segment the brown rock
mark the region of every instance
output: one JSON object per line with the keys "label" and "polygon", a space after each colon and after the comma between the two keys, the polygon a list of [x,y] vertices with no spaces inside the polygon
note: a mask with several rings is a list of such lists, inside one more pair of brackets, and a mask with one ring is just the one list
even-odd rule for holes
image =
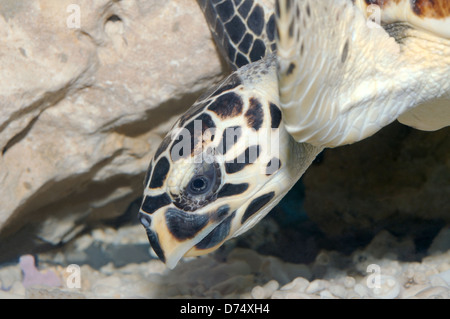
{"label": "brown rock", "polygon": [[414,232],[409,227],[409,222],[439,220],[450,222],[450,127],[434,132],[419,131],[397,123],[393,123],[372,137],[352,145],[326,150],[322,164],[310,166],[304,177],[305,189],[305,208],[310,218],[329,234],[336,235],[344,235],[350,232],[374,233],[381,228],[390,227],[402,231]]}
{"label": "brown rock", "polygon": [[0,9],[0,156],[0,255],[8,253],[22,241],[27,245],[37,238],[51,244],[65,242],[88,225],[99,220],[110,219],[123,213],[131,201],[141,195],[143,179],[150,157],[177,116],[190,107],[199,94],[223,74],[220,61],[201,11],[194,0],[166,0],[133,1],[91,0],[68,1],[41,0],[29,2],[2,2]]}

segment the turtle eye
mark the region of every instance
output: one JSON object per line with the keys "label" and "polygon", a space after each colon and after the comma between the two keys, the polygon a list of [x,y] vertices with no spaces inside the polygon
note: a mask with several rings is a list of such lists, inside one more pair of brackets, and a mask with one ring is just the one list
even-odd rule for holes
{"label": "turtle eye", "polygon": [[186,195],[192,197],[201,196],[206,198],[214,193],[217,189],[220,184],[220,169],[216,163],[210,163],[202,162],[197,168],[195,173],[186,186],[185,191]]}
{"label": "turtle eye", "polygon": [[203,162],[196,165],[194,172],[188,181],[183,187],[179,195],[173,195],[173,202],[176,207],[184,211],[194,211],[209,204],[217,198],[217,191],[221,184],[221,171],[218,163],[211,163]]}
{"label": "turtle eye", "polygon": [[189,184],[188,189],[188,190],[191,195],[202,195],[210,191],[212,183],[210,181],[208,177],[203,175],[204,176],[197,176],[192,179]]}

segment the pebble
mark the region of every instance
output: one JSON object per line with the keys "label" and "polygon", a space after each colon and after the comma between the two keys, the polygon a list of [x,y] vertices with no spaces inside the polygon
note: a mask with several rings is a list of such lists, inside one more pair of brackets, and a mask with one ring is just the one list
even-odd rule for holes
{"label": "pebble", "polygon": [[328,287],[328,282],[324,280],[319,279],[315,279],[317,280],[312,281],[306,289],[306,293],[310,294],[314,294]]}
{"label": "pebble", "polygon": [[359,283],[354,286],[354,292],[358,294],[360,298],[369,297],[368,287],[367,289],[367,287]]}
{"label": "pebble", "polygon": [[400,295],[401,298],[404,299],[410,298],[414,297],[422,291],[429,288],[429,286],[427,285],[413,285],[405,289],[404,288]]}
{"label": "pebble", "polygon": [[448,287],[448,283],[445,281],[443,277],[439,276],[439,274],[435,274],[435,275],[430,276],[430,282],[431,286],[435,287],[440,286],[444,287]]}
{"label": "pebble", "polygon": [[350,276],[346,276],[344,280],[344,286],[347,288],[352,288],[354,287],[356,282],[355,278]]}
{"label": "pebble", "polygon": [[18,281],[14,282],[10,290],[11,293],[16,295],[25,296],[26,292],[26,289],[21,282],[16,282]]}
{"label": "pebble", "polygon": [[328,290],[322,290],[320,293],[321,300],[322,299],[338,299]]}
{"label": "pebble", "polygon": [[257,286],[253,288],[251,292],[251,296],[255,299],[265,299],[270,298],[275,291],[279,288],[279,284],[276,280],[271,280],[263,286]]}
{"label": "pebble", "polygon": [[425,284],[429,282],[429,280],[424,272],[420,271],[416,272],[415,271],[413,279],[416,284]]}
{"label": "pebble", "polygon": [[[372,247],[377,253],[375,257],[367,247],[349,256],[333,251],[322,251],[312,264],[299,264],[289,263],[275,257],[259,255],[255,250],[233,248],[226,258],[216,258],[214,254],[207,255],[200,258],[187,258],[171,271],[161,262],[155,259],[137,263],[130,263],[122,267],[118,268],[111,262],[96,270],[88,265],[80,265],[81,287],[76,289],[69,289],[65,286],[49,289],[40,287],[26,288],[23,284],[24,277],[19,264],[0,267],[0,298],[130,298],[225,298],[321,299],[340,298],[345,299],[370,298],[449,298],[450,278],[450,251],[427,256],[420,262],[408,262],[393,260],[387,252],[383,253],[382,235]],[[98,241],[100,245],[110,245],[114,242],[121,243],[131,243],[133,238],[124,233],[122,239],[114,238],[123,233],[110,229],[83,236],[80,242],[69,245],[70,249],[56,252],[47,252],[42,259],[37,255],[40,261],[39,268],[44,272],[51,270],[65,283],[70,274],[65,272],[67,264],[61,262],[60,266],[54,267],[53,260],[62,260],[61,256],[85,252],[76,250],[80,248],[88,249],[92,240]],[[368,277],[378,275],[374,272],[367,272],[367,265],[376,264],[380,267],[380,287],[369,288]],[[395,245],[395,239],[387,237],[390,245]],[[392,247],[393,252],[401,251]],[[320,272],[314,271],[320,268]]]}
{"label": "pebble", "polygon": [[339,285],[331,285],[328,289],[332,295],[341,298],[345,298],[347,294],[347,288],[346,290],[345,286]]}
{"label": "pebble", "polygon": [[386,299],[393,299],[397,297],[400,293],[400,286],[398,282],[395,277],[391,276],[384,275],[380,275],[379,286],[380,287],[370,287],[369,292],[370,295],[375,298]]}
{"label": "pebble", "polygon": [[257,286],[252,289],[251,294],[252,298],[257,299],[263,299],[267,298],[264,288],[260,286]]}
{"label": "pebble", "polygon": [[22,277],[22,273],[20,267],[16,266],[8,266],[1,268],[0,269],[0,281],[2,282],[2,286],[0,286],[0,288],[4,289],[5,290],[9,290],[12,285],[17,281],[21,281]]}
{"label": "pebble", "polygon": [[449,269],[444,271],[440,272],[437,276],[441,277],[446,283],[449,287],[450,285],[450,266]]}
{"label": "pebble", "polygon": [[415,274],[414,270],[411,268],[407,268],[404,272],[404,276],[408,279],[410,280],[414,278],[414,274]]}
{"label": "pebble", "polygon": [[92,289],[95,295],[97,295],[103,297],[113,297],[117,295],[120,287],[121,287],[121,280],[119,277],[115,276],[111,276],[99,280],[93,285]]}
{"label": "pebble", "polygon": [[444,287],[431,287],[422,291],[415,296],[421,299],[445,299],[449,298],[449,289]]}
{"label": "pebble", "polygon": [[302,277],[297,277],[291,282],[283,286],[280,290],[283,290],[297,292],[303,293],[309,285],[310,284],[308,280]]}

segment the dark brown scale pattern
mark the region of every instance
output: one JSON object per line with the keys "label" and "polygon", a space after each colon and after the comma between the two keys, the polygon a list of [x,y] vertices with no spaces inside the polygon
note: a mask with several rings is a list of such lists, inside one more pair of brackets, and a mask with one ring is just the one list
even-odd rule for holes
{"label": "dark brown scale pattern", "polygon": [[[444,19],[450,16],[450,0],[409,0],[411,9],[417,16],[425,18]],[[372,5],[372,4],[380,6],[381,9],[387,8],[391,5],[396,5],[401,2],[406,0],[365,0],[367,5]]]}
{"label": "dark brown scale pattern", "polygon": [[227,162],[225,164],[225,170],[227,174],[231,174],[236,173],[240,171],[246,167],[246,166],[254,163],[259,156],[260,154],[260,146],[258,145],[251,145],[253,146],[248,147],[244,152],[236,157],[233,161]]}
{"label": "dark brown scale pattern", "polygon": [[152,189],[161,187],[164,183],[168,173],[170,169],[170,164],[167,158],[166,157],[162,157],[156,164],[151,179],[149,186]]}
{"label": "dark brown scale pattern", "polygon": [[196,103],[185,112],[181,117],[178,126],[181,127],[189,120],[203,111],[204,111],[209,102],[208,100],[207,102],[199,103],[198,102]]}
{"label": "dark brown scale pattern", "polygon": [[228,184],[223,185],[222,189],[219,192],[217,198],[227,197],[229,196],[233,196],[241,194],[247,190],[249,186],[249,184],[248,183],[236,184],[232,184],[226,183]]}
{"label": "dark brown scale pattern", "polygon": [[275,21],[274,14],[270,15],[266,21],[263,7],[254,0],[240,0],[242,1],[230,0],[219,1],[213,0],[198,0],[200,7],[203,11],[216,43],[223,56],[227,57],[227,61],[233,69],[237,69],[251,62],[254,62],[266,56],[267,53],[275,51],[276,47],[275,40]]}
{"label": "dark brown scale pattern", "polygon": [[[200,111],[204,109],[212,100],[212,98],[217,96],[227,91],[230,91],[238,86],[242,84],[241,79],[237,73],[232,73],[232,74],[216,85],[210,88],[201,95],[198,99],[194,106],[189,109],[183,116],[188,117],[189,112],[193,112],[192,109],[203,107]],[[199,104],[202,106],[197,106]],[[192,117],[193,115],[189,116]]]}
{"label": "dark brown scale pattern", "polygon": [[264,113],[261,102],[256,98],[252,97],[254,98],[250,98],[249,103],[249,107],[245,114],[246,119],[247,119],[248,126],[256,130],[256,131],[260,129],[263,123],[264,119]]}
{"label": "dark brown scale pattern", "polygon": [[163,193],[163,194],[155,196],[145,196],[141,209],[146,213],[150,215],[152,214],[159,209],[172,203],[172,202],[169,196],[165,193]]}
{"label": "dark brown scale pattern", "polygon": [[232,127],[228,127],[224,130],[222,135],[222,139],[218,145],[216,151],[219,154],[225,155],[227,152],[229,150],[237,143],[239,139],[242,135],[242,127],[238,126],[234,126]]}
{"label": "dark brown scale pattern", "polygon": [[267,203],[271,201],[275,194],[274,192],[269,192],[271,193],[264,194],[253,200],[251,202],[244,213],[242,217],[241,222],[243,224],[252,216],[263,208]]}
{"label": "dark brown scale pattern", "polygon": [[418,16],[436,19],[444,19],[450,16],[450,0],[411,0],[411,5],[414,11]]}
{"label": "dark brown scale pattern", "polygon": [[295,63],[291,62],[288,67],[287,72],[286,70],[286,75],[289,75],[287,76],[291,75],[296,66]]}
{"label": "dark brown scale pattern", "polygon": [[217,99],[207,108],[216,114],[222,119],[225,119],[238,116],[242,114],[243,106],[243,102],[240,96],[233,92],[229,92],[217,97]]}
{"label": "dark brown scale pattern", "polygon": [[281,123],[282,115],[282,114],[279,108],[275,104],[271,103],[270,102],[269,108],[270,106],[271,122],[271,128],[273,128],[275,129],[279,127]]}
{"label": "dark brown scale pattern", "polygon": [[231,228],[231,224],[236,214],[236,212],[234,212],[229,216],[218,226],[201,241],[195,246],[198,249],[208,249],[213,247],[217,245],[223,241],[229,234]]}
{"label": "dark brown scale pattern", "polygon": [[[170,152],[171,160],[175,162],[176,161],[182,158],[186,158],[193,155],[195,151],[200,145],[199,143],[203,142],[204,134],[207,129],[214,129],[216,126],[210,115],[206,113],[201,113],[200,115],[191,121],[183,127],[181,132],[175,137],[173,142],[170,148]],[[184,139],[189,137],[190,141],[189,146]],[[211,136],[211,142],[214,138],[214,136]]]}
{"label": "dark brown scale pattern", "polygon": [[161,154],[167,149],[170,144],[171,140],[172,142],[171,136],[169,133],[163,140],[156,151],[154,155],[154,158],[155,160],[158,159]]}
{"label": "dark brown scale pattern", "polygon": [[204,214],[194,214],[186,212],[173,208],[169,208],[165,213],[166,224],[168,229],[173,236],[179,240],[184,240],[193,238],[200,231],[206,226],[209,220],[209,216]]}

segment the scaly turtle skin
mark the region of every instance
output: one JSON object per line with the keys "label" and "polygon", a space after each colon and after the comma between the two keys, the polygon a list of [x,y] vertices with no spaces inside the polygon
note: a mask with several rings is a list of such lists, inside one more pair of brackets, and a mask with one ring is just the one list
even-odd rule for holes
{"label": "scaly turtle skin", "polygon": [[[370,136],[396,119],[403,123],[422,130],[436,130],[450,124],[450,2],[446,0],[336,0],[314,1],[278,1],[279,18],[277,27],[280,31],[278,44],[279,80],[281,105],[287,130],[298,142],[305,142],[328,147],[334,147],[355,142]],[[382,27],[365,17],[380,19]]]}
{"label": "scaly turtle skin", "polygon": [[[404,0],[380,1],[379,12],[383,28],[368,21],[364,14],[378,1],[322,0],[275,1],[275,10],[270,1],[238,0],[198,0],[220,51],[236,71],[202,95],[190,109],[178,120],[159,146],[150,164],[145,182],[144,198],[139,215],[154,251],[168,267],[173,268],[183,256],[195,256],[211,252],[229,239],[239,235],[252,227],[274,207],[301,176],[322,149],[354,142],[371,135],[400,116],[406,123],[426,129],[435,129],[450,124],[448,108],[450,63],[449,14],[447,1],[409,1]],[[435,113],[420,111],[425,107]]]}

